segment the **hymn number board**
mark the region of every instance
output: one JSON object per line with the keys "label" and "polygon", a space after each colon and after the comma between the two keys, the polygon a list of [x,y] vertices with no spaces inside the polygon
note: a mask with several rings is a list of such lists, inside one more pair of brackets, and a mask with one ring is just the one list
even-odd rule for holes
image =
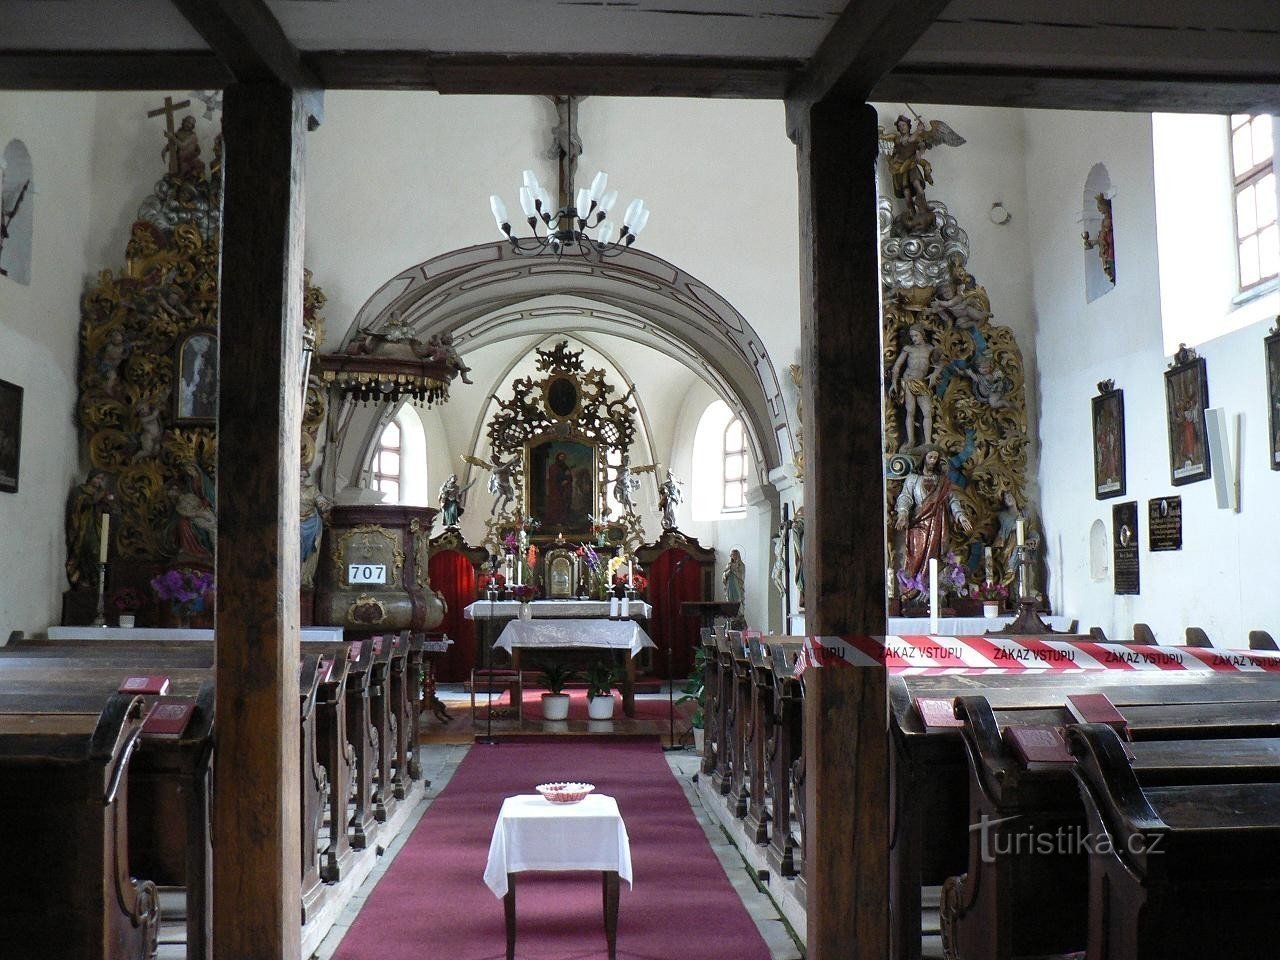
{"label": "hymn number board", "polygon": [[369,584],[386,585],[386,564],[366,564],[349,564],[347,581],[351,584]]}

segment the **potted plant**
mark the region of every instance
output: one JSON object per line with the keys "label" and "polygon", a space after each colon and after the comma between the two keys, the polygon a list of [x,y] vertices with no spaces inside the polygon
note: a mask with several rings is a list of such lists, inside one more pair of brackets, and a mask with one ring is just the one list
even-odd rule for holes
{"label": "potted plant", "polygon": [[135,616],[137,612],[143,609],[148,605],[148,601],[141,591],[132,586],[125,586],[116,591],[112,597],[112,604],[117,609],[119,626],[126,629],[135,627]]}
{"label": "potted plant", "polygon": [[606,720],[612,717],[615,703],[612,693],[617,681],[616,674],[611,665],[598,661],[586,674],[588,709],[589,718],[595,720]]}
{"label": "potted plant", "polygon": [[1007,588],[1001,583],[990,581],[984,581],[977,585],[976,589],[983,602],[983,616],[989,619],[999,616],[1002,603],[1008,596]]}
{"label": "potted plant", "polygon": [[569,695],[563,692],[566,685],[574,679],[575,675],[565,664],[555,661],[543,664],[541,674],[537,682],[548,691],[542,694],[542,708],[544,720],[563,720],[567,718],[570,700]]}
{"label": "potted plant", "polygon": [[694,702],[697,706],[691,719],[695,752],[700,755],[703,753],[705,730],[705,685],[704,680],[707,655],[705,648],[698,647],[695,652],[694,666],[679,698],[676,703]]}

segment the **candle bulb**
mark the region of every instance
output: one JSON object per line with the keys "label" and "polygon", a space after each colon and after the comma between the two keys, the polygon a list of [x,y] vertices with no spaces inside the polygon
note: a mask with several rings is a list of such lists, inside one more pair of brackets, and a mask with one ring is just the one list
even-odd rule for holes
{"label": "candle bulb", "polygon": [[938,619],[939,615],[938,600],[938,559],[934,557],[929,559],[929,567],[930,615],[930,635],[936,635],[939,628]]}
{"label": "candle bulb", "polygon": [[101,518],[99,537],[99,562],[104,564],[107,562],[109,538],[109,528],[110,514],[104,513]]}

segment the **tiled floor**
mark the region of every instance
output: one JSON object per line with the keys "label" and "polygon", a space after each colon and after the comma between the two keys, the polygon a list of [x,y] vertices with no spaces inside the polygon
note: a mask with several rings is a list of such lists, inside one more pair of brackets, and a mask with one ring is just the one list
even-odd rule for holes
{"label": "tiled floor", "polygon": [[[773,960],[798,960],[804,953],[767,895],[760,889],[735,848],[718,825],[703,808],[691,781],[698,769],[698,759],[690,749],[666,753],[667,759],[726,873],[769,947]],[[314,955],[315,960],[329,960],[371,891],[393,860],[419,818],[448,782],[460,761],[472,747],[468,745],[427,743],[420,748],[424,774],[431,782],[431,786],[411,821],[390,846],[368,879]]]}

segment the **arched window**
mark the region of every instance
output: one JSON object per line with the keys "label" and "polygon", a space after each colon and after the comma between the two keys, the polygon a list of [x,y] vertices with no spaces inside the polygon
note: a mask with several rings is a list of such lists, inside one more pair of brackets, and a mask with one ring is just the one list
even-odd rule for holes
{"label": "arched window", "polygon": [[400,423],[393,419],[385,427],[379,439],[372,463],[371,488],[383,492],[385,502],[400,503],[401,497],[402,444]]}
{"label": "arched window", "polygon": [[0,155],[0,274],[26,286],[30,283],[34,218],[35,191],[32,160],[24,142],[15,139],[9,142]]}
{"label": "arched window", "polygon": [[1236,230],[1236,248],[1240,291],[1244,292],[1280,275],[1280,228],[1277,223],[1277,184],[1274,162],[1275,148],[1271,115],[1236,114],[1230,118],[1230,143]]}
{"label": "arched window", "polygon": [[723,458],[722,465],[723,487],[722,508],[726,511],[739,511],[745,509],[746,502],[747,458],[748,454],[745,433],[741,420],[735,417],[726,427],[723,436]]}

